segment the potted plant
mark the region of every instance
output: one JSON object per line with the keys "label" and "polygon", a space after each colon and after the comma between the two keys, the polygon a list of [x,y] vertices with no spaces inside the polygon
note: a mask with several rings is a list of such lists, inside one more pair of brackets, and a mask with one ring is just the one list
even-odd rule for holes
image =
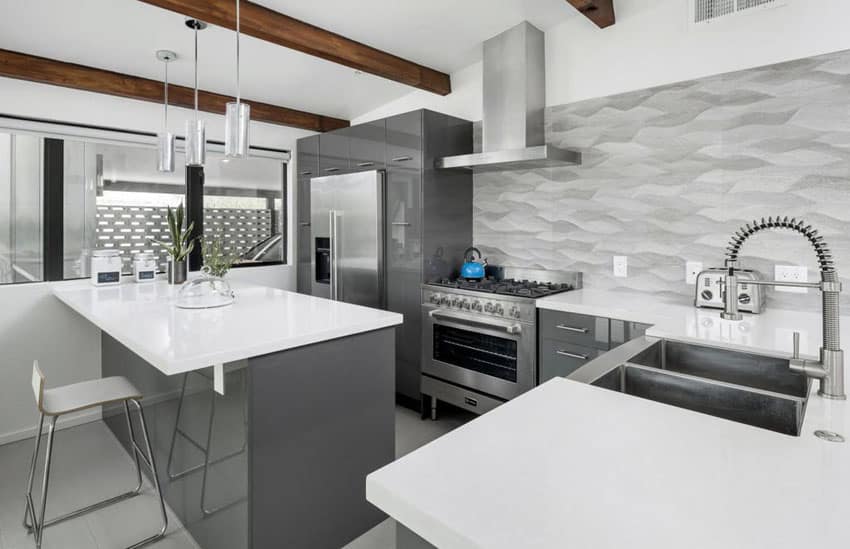
{"label": "potted plant", "polygon": [[191,235],[194,228],[194,222],[190,223],[184,230],[184,207],[182,203],[173,211],[169,205],[167,212],[167,220],[170,242],[152,240],[152,243],[163,247],[169,257],[167,268],[168,283],[173,284],[181,284],[185,282],[187,277],[187,258],[194,248],[195,240]]}
{"label": "potted plant", "polygon": [[202,242],[202,252],[204,264],[202,270],[207,276],[223,278],[234,264],[238,257],[225,251],[224,241],[220,233],[208,239]]}

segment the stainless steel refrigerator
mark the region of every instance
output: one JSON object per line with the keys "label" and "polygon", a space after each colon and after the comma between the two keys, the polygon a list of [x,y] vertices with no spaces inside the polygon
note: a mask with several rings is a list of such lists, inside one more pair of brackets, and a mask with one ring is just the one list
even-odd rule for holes
{"label": "stainless steel refrigerator", "polygon": [[311,275],[312,295],[377,308],[385,308],[384,223],[384,190],[385,172],[381,170],[315,178],[310,180],[312,271]]}

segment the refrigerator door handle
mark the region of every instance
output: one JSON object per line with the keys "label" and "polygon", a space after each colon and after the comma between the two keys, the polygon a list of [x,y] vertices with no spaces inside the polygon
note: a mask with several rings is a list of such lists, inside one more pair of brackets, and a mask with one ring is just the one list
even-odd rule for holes
{"label": "refrigerator door handle", "polygon": [[330,300],[339,301],[339,287],[338,264],[338,243],[337,220],[337,214],[336,210],[329,210],[330,253]]}

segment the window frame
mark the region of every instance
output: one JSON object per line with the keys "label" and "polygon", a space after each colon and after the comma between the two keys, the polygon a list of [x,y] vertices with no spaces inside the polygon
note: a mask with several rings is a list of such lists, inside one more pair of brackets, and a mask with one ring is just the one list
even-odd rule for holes
{"label": "window frame", "polygon": [[[43,280],[23,283],[53,282],[76,279],[64,277],[64,140],[79,140],[129,146],[156,147],[156,134],[148,132],[9,115],[0,113],[0,131],[38,136],[44,139],[45,148],[42,185]],[[282,165],[282,203],[281,208],[282,252],[280,261],[234,265],[233,269],[271,266],[288,264],[287,259],[291,256],[289,248],[291,240],[289,233],[289,192],[288,169],[292,156],[290,150],[251,146],[251,156],[279,160]],[[189,207],[190,173],[193,169],[188,167],[184,181],[186,187],[187,223],[196,222],[196,230],[203,227],[203,176],[199,186],[196,179],[191,198],[201,205],[200,209]],[[224,143],[217,141],[207,141],[208,151],[224,153]],[[177,137],[177,150],[183,150],[184,138]]]}

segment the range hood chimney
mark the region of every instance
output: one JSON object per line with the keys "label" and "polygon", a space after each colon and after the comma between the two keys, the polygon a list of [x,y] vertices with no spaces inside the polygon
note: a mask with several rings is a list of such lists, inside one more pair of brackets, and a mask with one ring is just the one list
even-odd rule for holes
{"label": "range hood chimney", "polygon": [[483,153],[443,157],[436,161],[437,169],[464,168],[479,172],[531,169],[581,164],[580,152],[561,149],[545,143],[544,126],[545,92],[545,60],[544,33],[527,22],[524,22],[483,43]]}

